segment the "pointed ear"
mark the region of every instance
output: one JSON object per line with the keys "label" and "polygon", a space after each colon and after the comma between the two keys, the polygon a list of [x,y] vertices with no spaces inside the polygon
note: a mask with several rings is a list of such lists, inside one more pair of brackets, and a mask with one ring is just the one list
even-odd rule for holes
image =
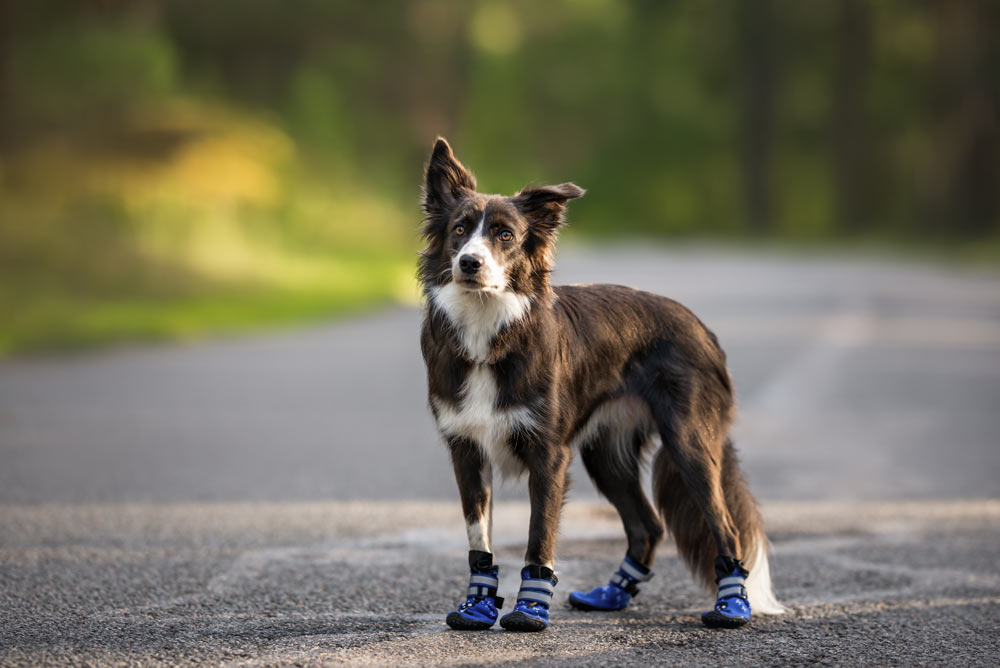
{"label": "pointed ear", "polygon": [[528,220],[535,229],[544,232],[550,232],[555,230],[563,224],[564,214],[568,200],[582,197],[586,191],[573,183],[565,183],[558,185],[526,188],[511,199],[518,209]]}
{"label": "pointed ear", "polygon": [[429,219],[436,220],[447,219],[455,205],[462,197],[476,191],[476,182],[474,177],[456,158],[445,138],[437,137],[426,171],[424,189],[423,208]]}

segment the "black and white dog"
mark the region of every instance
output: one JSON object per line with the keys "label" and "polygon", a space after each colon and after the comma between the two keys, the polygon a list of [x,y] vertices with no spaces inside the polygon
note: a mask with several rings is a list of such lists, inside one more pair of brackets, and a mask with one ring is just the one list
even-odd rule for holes
{"label": "black and white dog", "polygon": [[[572,451],[578,449],[591,479],[621,514],[628,540],[627,555],[607,586],[570,594],[570,604],[589,611],[623,609],[651,574],[655,551],[666,526],[688,566],[707,584],[718,584],[717,604],[701,618],[710,627],[736,627],[749,621],[751,608],[764,614],[782,612],[771,588],[766,539],[757,505],[744,480],[728,432],[734,410],[733,390],[724,355],[715,336],[687,309],[671,299],[615,285],[551,286],[549,280],[557,234],[568,201],[585,194],[575,183],[527,188],[512,197],[477,193],[475,178],[454,156],[446,140],[438,138],[426,170],[423,205],[426,216],[422,229],[427,244],[420,257],[419,276],[427,303],[420,341],[427,369],[430,408],[450,451],[468,530],[471,578],[467,599],[446,618],[452,628],[470,630],[492,627],[503,602],[497,595],[498,575],[491,548],[492,479],[495,470],[508,477],[528,473],[531,515],[521,587],[514,609],[499,621],[507,630],[532,631],[546,629],[555,586],[554,545]],[[659,515],[645,496],[639,479],[643,454],[654,450],[653,485]]]}

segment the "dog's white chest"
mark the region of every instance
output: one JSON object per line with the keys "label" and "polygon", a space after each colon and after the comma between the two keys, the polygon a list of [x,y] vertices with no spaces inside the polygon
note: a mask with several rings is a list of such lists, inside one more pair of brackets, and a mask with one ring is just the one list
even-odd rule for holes
{"label": "dog's white chest", "polygon": [[528,296],[505,291],[499,292],[471,292],[462,289],[453,282],[439,288],[435,287],[431,291],[431,299],[435,305],[443,311],[454,328],[461,344],[470,358],[482,362],[487,358],[492,340],[502,328],[523,318],[529,311],[531,302]]}
{"label": "dog's white chest", "polygon": [[497,383],[493,372],[487,365],[475,365],[469,373],[463,386],[457,405],[432,396],[437,416],[437,426],[443,435],[468,438],[479,446],[487,460],[505,476],[515,476],[523,472],[523,463],[511,452],[510,439],[516,430],[530,431],[534,429],[535,422],[530,409],[523,406],[503,409],[497,408]]}

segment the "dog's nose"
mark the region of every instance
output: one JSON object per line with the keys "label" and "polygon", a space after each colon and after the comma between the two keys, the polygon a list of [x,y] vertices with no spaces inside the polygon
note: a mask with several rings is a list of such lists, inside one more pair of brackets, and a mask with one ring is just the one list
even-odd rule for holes
{"label": "dog's nose", "polygon": [[459,261],[459,265],[462,271],[467,274],[476,274],[482,265],[482,262],[480,258],[476,256],[466,254],[461,256]]}

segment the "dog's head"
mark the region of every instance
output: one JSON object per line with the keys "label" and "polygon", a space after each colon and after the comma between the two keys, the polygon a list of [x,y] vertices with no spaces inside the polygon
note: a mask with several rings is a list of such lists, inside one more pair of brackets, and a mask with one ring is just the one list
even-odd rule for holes
{"label": "dog's head", "polygon": [[548,289],[548,275],[551,270],[557,231],[562,224],[567,201],[582,196],[585,191],[571,182],[553,186],[526,188],[514,196],[487,195],[476,192],[476,179],[455,157],[447,141],[438,137],[426,170],[423,205],[426,216],[422,231],[428,246],[421,252],[420,277],[425,292],[452,282],[464,291],[490,294],[509,292],[531,296]]}

